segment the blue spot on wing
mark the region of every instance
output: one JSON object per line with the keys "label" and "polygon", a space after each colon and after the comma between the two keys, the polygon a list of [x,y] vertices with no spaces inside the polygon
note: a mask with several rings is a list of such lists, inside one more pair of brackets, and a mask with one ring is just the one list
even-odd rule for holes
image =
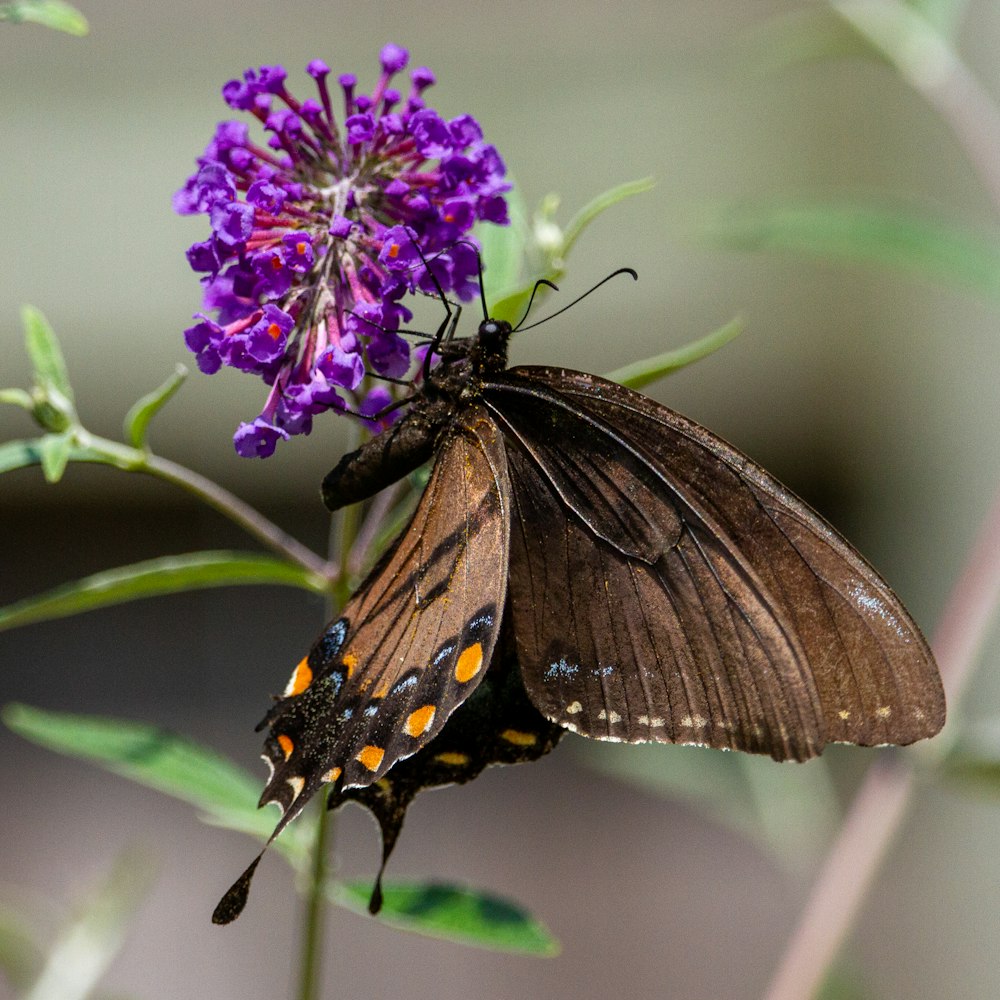
{"label": "blue spot on wing", "polygon": [[545,672],[546,679],[568,679],[574,677],[580,669],[578,665],[568,662],[566,658],[562,657],[559,661],[552,663]]}
{"label": "blue spot on wing", "polygon": [[454,644],[448,644],[441,649],[435,656],[432,661],[432,665],[436,667],[443,661],[453,654],[456,648]]}

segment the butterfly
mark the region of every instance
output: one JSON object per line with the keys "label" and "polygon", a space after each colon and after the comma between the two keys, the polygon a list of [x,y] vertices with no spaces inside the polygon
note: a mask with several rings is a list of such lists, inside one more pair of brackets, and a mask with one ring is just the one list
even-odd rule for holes
{"label": "butterfly", "polygon": [[[830,742],[906,745],[939,732],[945,718],[944,694],[934,658],[917,626],[883,579],[829,524],[760,467],[699,424],[630,389],[599,377],[559,367],[506,367],[511,324],[487,316],[472,337],[455,337],[458,317],[441,294],[448,315],[430,344],[420,386],[400,420],[339,462],[322,483],[325,502],[332,510],[371,496],[434,458],[429,480],[410,521],[294,671],[285,690],[258,729],[269,728],[264,755],[272,771],[260,800],[282,808],[272,841],[323,785],[330,785],[330,808],[352,799],[370,808],[382,828],[383,859],[369,909],[378,911],[382,875],[410,801],[424,787],[471,780],[489,764],[533,760],[550,750],[566,730],[599,740],[695,744],[804,762]],[[212,920],[227,924],[242,911],[260,854],[219,903]]]}

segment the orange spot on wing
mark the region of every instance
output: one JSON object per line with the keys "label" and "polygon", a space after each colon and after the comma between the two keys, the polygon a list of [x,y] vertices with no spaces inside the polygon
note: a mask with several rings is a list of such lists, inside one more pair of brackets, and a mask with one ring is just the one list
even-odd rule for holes
{"label": "orange spot on wing", "polygon": [[277,737],[277,741],[280,747],[286,761],[289,759],[294,749],[294,742],[286,735],[282,734]]}
{"label": "orange spot on wing", "polygon": [[334,767],[323,774],[321,781],[327,783],[332,783],[337,780],[342,772],[341,767]]}
{"label": "orange spot on wing", "polygon": [[435,706],[428,704],[412,712],[408,717],[405,724],[405,730],[408,735],[414,738],[419,737],[428,730],[433,722],[436,712]]}
{"label": "orange spot on wing", "polygon": [[352,652],[346,652],[342,658],[342,664],[347,670],[347,677],[350,678],[356,669],[359,661],[357,655]]}
{"label": "orange spot on wing", "polygon": [[384,749],[371,745],[366,745],[356,757],[356,758],[364,767],[373,772],[377,770],[381,763],[385,753]]}
{"label": "orange spot on wing", "polygon": [[524,747],[534,745],[537,741],[537,736],[532,733],[510,729],[506,729],[501,734],[502,739],[514,745]]}
{"label": "orange spot on wing", "polygon": [[481,644],[476,642],[462,651],[458,658],[455,668],[455,677],[461,683],[465,683],[472,679],[480,671],[483,661],[483,652]]}
{"label": "orange spot on wing", "polygon": [[305,656],[295,668],[291,676],[284,692],[284,696],[287,697],[300,694],[307,689],[313,679],[313,673]]}
{"label": "orange spot on wing", "polygon": [[450,766],[463,766],[469,763],[470,759],[467,754],[455,752],[443,752],[436,755],[435,760],[443,764]]}

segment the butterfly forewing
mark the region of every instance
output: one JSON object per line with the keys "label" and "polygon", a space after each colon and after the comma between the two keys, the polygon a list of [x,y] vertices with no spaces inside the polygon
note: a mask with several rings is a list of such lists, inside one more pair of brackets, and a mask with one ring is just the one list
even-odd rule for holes
{"label": "butterfly forewing", "polygon": [[713,533],[697,520],[682,521],[674,545],[653,563],[638,559],[595,536],[584,522],[568,512],[545,474],[547,468],[512,445],[508,457],[512,489],[510,605],[525,685],[534,703],[546,717],[586,736],[615,740],[695,743],[803,759],[820,751],[821,731],[817,697],[794,641],[763,596],[752,570],[716,543]]}
{"label": "butterfly forewing", "polygon": [[[735,738],[778,757],[810,755],[828,741],[905,744],[936,733],[944,722],[944,701],[938,672],[923,636],[889,588],[853,548],[809,508],[752,462],[702,427],[643,396],[594,376],[557,369],[529,368],[509,372],[513,386],[528,382],[561,413],[578,411],[591,436],[620,440],[631,456],[641,455],[667,486],[684,527],[679,544],[647,574],[624,546],[596,547],[589,563],[592,576],[607,596],[609,621],[619,616],[607,663],[588,666],[615,666],[614,656],[636,649],[636,635],[648,634],[650,648],[678,649],[678,630],[683,632],[690,660],[703,693],[685,671],[681,704],[693,694],[718,715],[697,710],[680,721],[696,723],[702,733],[652,731],[651,738],[733,745],[713,733],[730,727]],[[534,596],[517,598],[524,572],[536,579],[542,563],[560,562],[570,569],[586,559],[585,541],[574,541],[581,529],[593,536],[586,510],[565,507],[571,519],[564,557],[518,542],[523,529],[515,523],[512,580],[515,616],[534,618],[533,631],[542,634],[529,665],[522,649],[526,686],[546,715],[565,709],[562,690],[545,685],[546,671],[554,670],[547,644],[560,637],[538,621]],[[746,669],[762,652],[778,671],[780,696],[769,700],[758,687],[759,674]],[[815,715],[818,723],[799,746],[788,745],[784,734]],[[790,656],[802,662],[790,672],[774,640],[774,629],[783,635]],[[645,684],[632,696],[623,687],[617,698],[630,708],[648,699]],[[488,393],[509,418],[513,393],[491,388]],[[516,511],[522,504],[521,465],[511,462]],[[678,715],[666,684],[657,716]],[[771,722],[751,721],[750,734],[742,728],[762,709]],[[599,711],[624,715],[618,704],[607,703]],[[777,677],[761,662],[766,681],[773,686]],[[692,586],[704,602],[700,619]],[[648,649],[636,665],[650,662]],[[686,619],[679,612],[685,608],[695,615]]]}
{"label": "butterfly forewing", "polygon": [[509,501],[505,456],[497,428],[481,408],[472,405],[457,418],[441,450],[426,489],[408,527],[294,673],[287,694],[268,715],[271,732],[264,749],[275,768],[261,801],[279,801],[287,815],[293,801],[297,809],[322,782],[334,782],[340,788],[368,785],[382,777],[396,761],[416,753],[441,730],[452,711],[473,692],[487,671],[500,626],[507,582]]}

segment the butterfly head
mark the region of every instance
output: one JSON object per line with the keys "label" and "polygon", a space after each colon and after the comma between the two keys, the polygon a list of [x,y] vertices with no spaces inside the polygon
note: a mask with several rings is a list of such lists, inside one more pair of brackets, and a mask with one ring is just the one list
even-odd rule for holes
{"label": "butterfly head", "polygon": [[470,355],[475,373],[480,375],[485,374],[494,374],[504,370],[507,364],[507,344],[513,329],[509,322],[486,317],[480,325]]}

